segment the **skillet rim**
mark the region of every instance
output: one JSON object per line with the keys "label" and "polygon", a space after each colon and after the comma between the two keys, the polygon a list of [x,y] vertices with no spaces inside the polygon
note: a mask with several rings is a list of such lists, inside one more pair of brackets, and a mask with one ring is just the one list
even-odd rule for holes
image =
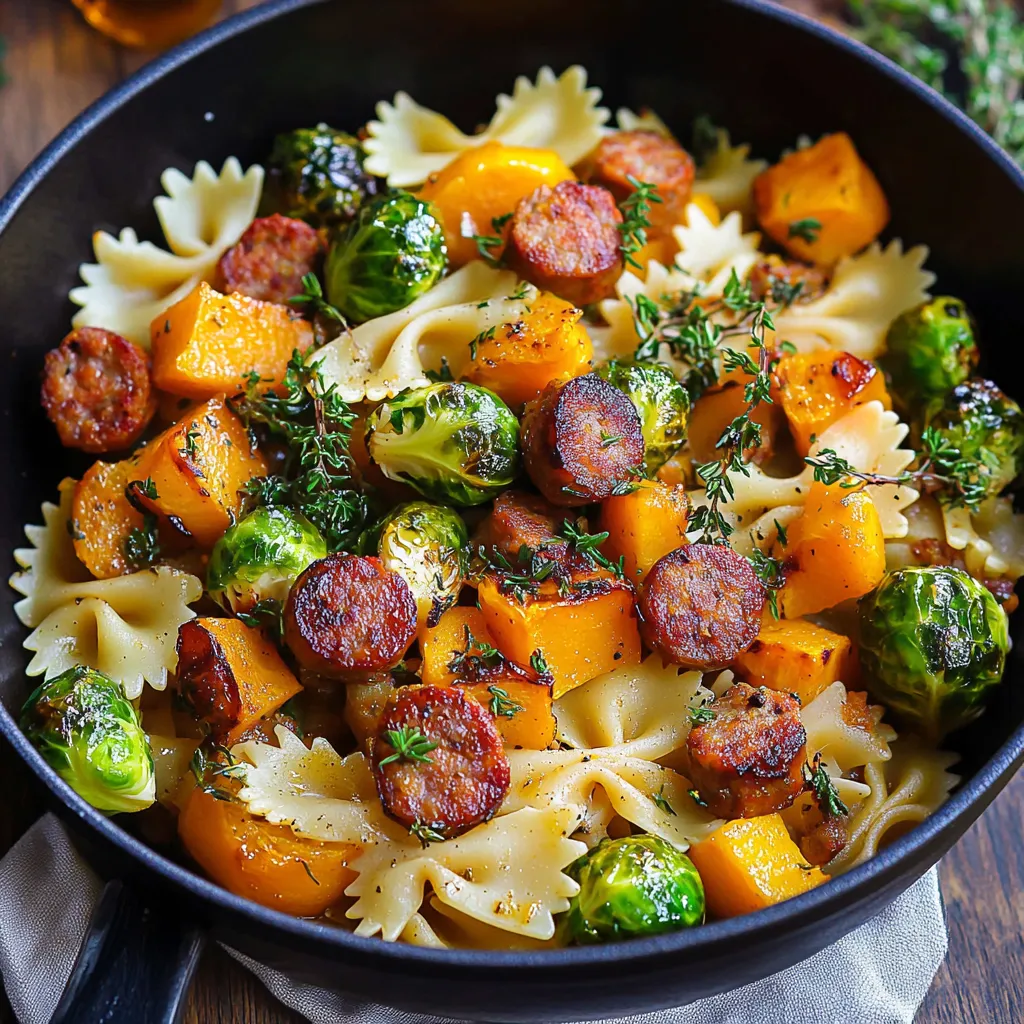
{"label": "skillet rim", "polygon": [[[1024,760],[1024,721],[983,766],[930,817],[862,865],[802,895],[755,913],[653,937],[612,944],[539,951],[492,951],[426,948],[356,936],[340,927],[294,917],[234,895],[143,843],[84,801],[52,770],[23,734],[6,708],[0,703],[0,732],[64,807],[120,851],[160,877],[165,883],[183,889],[222,910],[267,927],[277,940],[284,935],[325,946],[324,952],[343,952],[430,967],[493,969],[524,968],[546,972],[605,963],[632,964],[697,950],[707,954],[735,950],[736,939],[761,941],[800,930],[862,901],[907,873],[923,874],[922,861],[934,862],[929,851],[960,818],[969,818],[967,828],[991,802]],[[325,0],[272,0],[224,20],[148,64],[92,104],[70,124],[31,162],[0,201],[0,235],[51,169],[100,123],[153,83],[201,53],[260,24]],[[718,0],[811,34],[869,64],[935,110],[986,154],[1024,192],[1024,172],[989,136],[954,105],[893,62],[855,40],[808,17],[764,0]]]}

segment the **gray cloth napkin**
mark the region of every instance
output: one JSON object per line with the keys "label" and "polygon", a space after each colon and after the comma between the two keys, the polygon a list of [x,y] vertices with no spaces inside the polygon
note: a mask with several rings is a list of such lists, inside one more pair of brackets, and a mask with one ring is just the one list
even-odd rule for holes
{"label": "gray cloth napkin", "polygon": [[[618,1024],[910,1024],[947,950],[947,939],[936,873],[934,869],[875,918],[832,946],[801,963],[763,981],[677,1009],[602,1022]],[[38,821],[0,862],[0,972],[11,1004],[20,1024],[48,1024],[71,970],[102,885],[76,853],[62,825],[49,813]],[[226,951],[260,978],[274,996],[316,1024],[444,1024],[452,1022],[356,1001],[337,993],[297,983],[230,948]]]}

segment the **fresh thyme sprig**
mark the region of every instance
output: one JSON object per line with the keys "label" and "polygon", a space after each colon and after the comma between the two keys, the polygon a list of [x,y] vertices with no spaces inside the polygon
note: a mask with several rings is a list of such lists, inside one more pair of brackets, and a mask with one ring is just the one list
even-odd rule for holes
{"label": "fresh thyme sprig", "polygon": [[785,584],[785,578],[782,562],[755,548],[750,557],[754,572],[764,588],[767,595],[769,606],[774,619],[778,620],[780,616],[778,605],[778,592]]}
{"label": "fresh thyme sprig", "polygon": [[189,767],[199,789],[211,797],[224,802],[236,802],[237,798],[232,791],[216,784],[216,779],[227,779],[244,782],[246,766],[233,755],[228,747],[206,738],[196,749],[191,759]]}
{"label": "fresh thyme sprig", "polygon": [[319,314],[342,325],[344,329],[348,330],[349,326],[346,319],[337,308],[328,302],[324,295],[320,281],[314,273],[308,273],[302,277],[303,292],[288,299],[291,304],[308,306],[314,314]]}
{"label": "fresh thyme sprig", "polygon": [[431,825],[415,821],[409,829],[410,834],[419,839],[423,848],[426,849],[431,843],[438,842],[443,842],[446,838],[440,830]]}
{"label": "fresh thyme sprig", "polygon": [[664,782],[657,792],[653,794],[651,798],[656,807],[668,814],[673,816],[677,816],[677,812],[673,808],[664,794]]}
{"label": "fresh thyme sprig", "polygon": [[464,648],[460,651],[453,651],[451,660],[446,665],[448,672],[460,677],[474,678],[485,670],[494,668],[502,664],[504,657],[496,647],[475,637],[467,623],[464,627]]}
{"label": "fresh thyme sprig", "polygon": [[402,726],[398,729],[386,730],[384,735],[388,743],[393,747],[395,752],[379,761],[379,768],[394,762],[406,761],[413,763],[431,764],[433,760],[427,755],[439,745],[438,741],[432,741],[415,727]]}
{"label": "fresh thyme sprig", "polygon": [[637,269],[643,270],[642,264],[634,256],[645,247],[648,241],[647,230],[652,226],[649,217],[652,204],[661,204],[662,200],[657,193],[657,186],[652,183],[641,181],[631,175],[626,175],[627,181],[634,191],[618,205],[624,219],[618,228],[622,237],[620,247],[625,263]]}
{"label": "fresh thyme sprig", "polygon": [[487,689],[491,696],[488,709],[495,718],[500,717],[512,718],[524,709],[523,705],[513,700],[505,689],[496,685],[490,685]]}
{"label": "fresh thyme sprig", "polygon": [[825,817],[832,818],[848,815],[849,811],[839,796],[831,777],[821,763],[822,755],[818,751],[810,764],[806,763],[802,766],[802,774],[806,786],[814,792],[820,810]]}
{"label": "fresh thyme sprig", "polygon": [[249,508],[264,505],[288,505],[298,508],[318,527],[331,551],[342,550],[365,524],[369,513],[364,495],[353,487],[352,464],[348,449],[354,415],[333,384],[327,387],[317,365],[307,365],[298,349],[293,354],[283,380],[283,395],[271,390],[260,390],[259,374],[250,374],[245,393],[232,399],[232,407],[249,429],[251,443],[255,445],[254,427],[262,426],[271,434],[283,440],[288,450],[280,474],[252,479],[246,486]]}
{"label": "fresh thyme sprig", "polygon": [[276,598],[269,597],[260,600],[246,612],[238,612],[236,617],[246,625],[252,628],[267,628],[275,639],[280,640],[284,633],[284,622],[283,617],[284,609],[282,601]]}
{"label": "fresh thyme sprig", "polygon": [[495,234],[491,235],[474,234],[469,236],[476,244],[479,255],[491,266],[497,267],[502,265],[502,260],[500,256],[495,256],[491,250],[502,247],[504,243],[503,229],[515,214],[511,211],[491,219],[491,226]]}
{"label": "fresh thyme sprig", "polygon": [[123,541],[122,548],[127,566],[136,571],[152,566],[159,558],[161,553],[159,541],[157,516],[140,501],[140,496],[155,501],[158,497],[156,485],[148,476],[145,480],[131,480],[124,489],[125,498],[143,517],[143,526],[131,528]]}
{"label": "fresh thyme sprig", "polygon": [[975,512],[987,495],[987,481],[991,465],[984,459],[988,453],[983,448],[981,462],[965,458],[935,427],[925,427],[921,435],[921,447],[917,466],[898,475],[888,475],[859,471],[832,449],[823,449],[815,455],[805,457],[804,462],[814,468],[813,479],[826,485],[839,484],[844,487],[852,488],[867,485],[891,485],[918,484],[950,508],[964,507]]}
{"label": "fresh thyme sprig", "polygon": [[560,535],[568,541],[571,550],[588,560],[591,565],[609,570],[618,578],[625,579],[625,559],[622,555],[615,563],[600,551],[600,546],[610,537],[607,531],[595,534],[587,532],[585,520],[581,517],[574,521],[564,520],[559,531]]}

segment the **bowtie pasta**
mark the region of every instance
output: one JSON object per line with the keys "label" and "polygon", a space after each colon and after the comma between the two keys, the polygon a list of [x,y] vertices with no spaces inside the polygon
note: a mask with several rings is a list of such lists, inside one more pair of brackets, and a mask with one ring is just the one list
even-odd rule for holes
{"label": "bowtie pasta", "polygon": [[800,139],[774,162],[701,119],[687,151],[688,127],[620,107],[615,128],[582,67],[520,79],[474,135],[400,92],[363,129],[316,124],[277,137],[263,166],[166,172],[155,204],[167,245],[97,233],[70,334],[45,357],[42,403],[65,445],[98,458],[27,531],[13,580],[37,686],[22,710],[22,728],[75,791],[110,814],[161,806],[190,861],[225,888],[264,905],[388,940],[443,947],[538,949],[659,934],[767,907],[826,883],[938,808],[958,781],[943,739],[980,715],[1003,674],[1016,581],[1024,571],[1024,521],[1011,496],[1024,460],[1024,414],[996,383],[979,377],[976,326],[960,298],[933,294],[925,247],[882,238],[890,210],[881,186],[844,132]]}

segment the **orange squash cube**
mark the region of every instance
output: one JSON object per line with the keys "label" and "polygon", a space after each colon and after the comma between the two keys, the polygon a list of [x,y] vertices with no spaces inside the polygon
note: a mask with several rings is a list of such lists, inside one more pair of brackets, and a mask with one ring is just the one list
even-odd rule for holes
{"label": "orange squash cube", "polygon": [[[436,174],[430,176],[418,194],[435,205],[443,227],[450,265],[458,267],[481,255],[471,235],[481,235],[507,238],[509,227],[507,220],[499,229],[492,224],[492,219],[514,212],[517,202],[542,185],[554,186],[562,181],[575,180],[573,173],[555,152],[545,149],[505,145],[496,141],[490,141],[460,154]],[[492,256],[499,257],[503,244],[490,249]]]}
{"label": "orange squash cube", "polygon": [[602,551],[612,562],[624,558],[626,579],[638,585],[660,558],[686,543],[686,528],[690,507],[684,486],[655,481],[642,481],[638,489],[628,494],[611,497],[602,502],[595,532],[608,532],[609,536],[602,546]]}
{"label": "orange squash cube", "polygon": [[879,182],[858,154],[850,137],[844,131],[823,137],[815,144],[791,153],[759,175],[754,181],[753,192],[759,224],[770,237],[798,258],[820,264],[831,264],[862,249],[877,238],[889,220],[889,206]]}
{"label": "orange squash cube", "polygon": [[362,852],[358,844],[321,842],[296,836],[289,825],[276,825],[252,815],[240,804],[218,799],[197,787],[192,792],[178,819],[178,834],[186,850],[214,881],[230,892],[271,908],[300,917],[317,917],[337,901],[356,878],[356,873],[348,865]]}
{"label": "orange squash cube", "polygon": [[155,319],[151,325],[152,374],[155,386],[170,394],[206,400],[222,393],[231,395],[244,389],[246,376],[255,370],[263,380],[281,382],[294,350],[305,351],[313,342],[312,327],[296,310],[236,293],[224,296],[202,281],[188,295]]}
{"label": "orange squash cube", "polygon": [[420,676],[424,684],[442,687],[450,685],[456,681],[457,676],[447,668],[449,664],[457,654],[466,648],[466,627],[476,639],[491,642],[483,613],[478,607],[454,606],[443,613],[435,626],[427,626],[422,629],[419,636],[421,658]]}
{"label": "orange squash cube", "polygon": [[583,313],[569,302],[542,291],[520,322],[499,326],[494,333],[477,344],[475,355],[461,375],[465,379],[492,390],[511,407],[516,408],[537,397],[552,380],[580,375],[588,371],[593,355],[593,348],[587,331],[580,323]]}
{"label": "orange squash cube", "polygon": [[135,568],[128,564],[125,552],[125,542],[132,530],[143,527],[143,516],[126,498],[125,489],[132,480],[139,479],[137,459],[133,457],[116,463],[98,461],[91,466],[75,486],[72,504],[71,533],[76,555],[94,577],[106,579],[130,572]]}
{"label": "orange squash cube", "polygon": [[541,585],[536,595],[527,595],[521,604],[513,595],[502,593],[495,578],[488,576],[481,580],[477,593],[489,634],[498,648],[517,664],[528,665],[533,652],[540,651],[552,676],[554,698],[611,669],[640,663],[641,649],[633,589],[609,574],[597,576],[587,592],[562,596],[549,580]]}
{"label": "orange squash cube", "polygon": [[202,547],[211,547],[241,511],[240,489],[253,477],[267,475],[267,465],[260,452],[251,450],[247,432],[241,421],[228,409],[224,396],[220,395],[196,407],[186,417],[153,440],[144,448],[139,458],[138,473],[140,479],[150,478],[156,490],[155,499],[139,493],[140,501],[155,512],[166,517]]}
{"label": "orange squash cube", "polygon": [[828,427],[859,405],[875,400],[880,401],[888,410],[892,407],[883,374],[872,364],[845,352],[826,350],[783,357],[778,366],[777,373],[780,383],[780,403],[786,417],[798,454],[803,456],[808,455],[815,440]]}
{"label": "orange squash cube", "polygon": [[738,677],[754,686],[766,686],[771,689],[797,694],[804,707],[837,679],[849,685],[857,679],[857,664],[851,639],[801,619],[789,619],[765,622],[750,648],[736,657],[733,667]]}
{"label": "orange squash cube", "polygon": [[807,891],[825,882],[827,878],[821,870],[808,864],[787,830],[780,815],[776,813],[760,817],[729,821],[703,840],[691,846],[688,855],[697,868],[704,886],[707,909],[714,917],[725,918],[743,915],[778,903]]}
{"label": "orange squash cube", "polygon": [[778,607],[783,618],[794,619],[831,608],[847,600],[860,597],[873,589],[885,573],[884,535],[878,513],[870,496],[865,490],[844,488],[838,483],[829,487],[817,482],[812,485],[803,511],[788,528],[785,546],[777,540],[771,553],[784,564],[785,584],[778,592]]}

